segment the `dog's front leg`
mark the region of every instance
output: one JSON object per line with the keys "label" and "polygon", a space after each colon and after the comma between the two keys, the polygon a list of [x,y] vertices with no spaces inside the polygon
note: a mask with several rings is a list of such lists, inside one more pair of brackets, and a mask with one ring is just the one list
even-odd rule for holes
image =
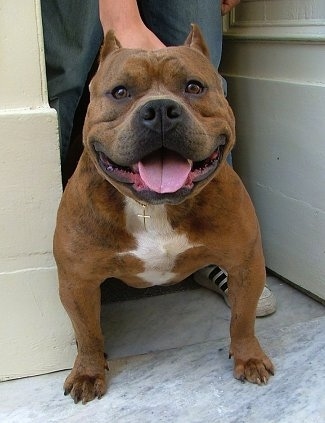
{"label": "dog's front leg", "polygon": [[100,325],[100,283],[95,283],[92,281],[77,281],[60,276],[60,298],[72,322],[76,337],[78,352],[73,369],[64,384],[64,390],[66,396],[69,392],[76,403],[80,401],[84,403],[92,400],[96,397],[101,398],[105,393],[107,388],[105,374],[105,369],[109,369],[104,354],[104,342]]}
{"label": "dog's front leg", "polygon": [[231,304],[231,320],[230,331],[231,337],[230,356],[234,356],[234,377],[242,381],[247,380],[250,382],[260,384],[267,382],[271,374],[274,375],[274,368],[272,363],[262,349],[254,333],[254,327],[257,304],[265,282],[265,270],[263,254],[258,248],[245,263],[245,269],[241,268],[229,273],[228,283],[229,289],[229,296]]}

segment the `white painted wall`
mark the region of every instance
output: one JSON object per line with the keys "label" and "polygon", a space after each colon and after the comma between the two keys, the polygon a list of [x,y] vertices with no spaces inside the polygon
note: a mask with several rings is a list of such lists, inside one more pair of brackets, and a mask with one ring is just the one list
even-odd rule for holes
{"label": "white painted wall", "polygon": [[70,367],[74,356],[73,336],[71,326],[59,300],[56,270],[52,254],[52,241],[56,212],[61,194],[61,182],[56,112],[47,105],[47,96],[39,0],[0,0],[0,47],[1,55],[0,78],[0,216],[0,380],[48,372]]}
{"label": "white painted wall", "polygon": [[267,265],[270,269],[319,298],[325,299],[325,64],[325,2],[321,0],[287,0],[279,1],[243,0],[231,17],[226,27],[222,71],[228,81],[229,100],[235,112],[237,123],[237,146],[234,152],[234,166],[241,176],[254,201],[261,225]]}

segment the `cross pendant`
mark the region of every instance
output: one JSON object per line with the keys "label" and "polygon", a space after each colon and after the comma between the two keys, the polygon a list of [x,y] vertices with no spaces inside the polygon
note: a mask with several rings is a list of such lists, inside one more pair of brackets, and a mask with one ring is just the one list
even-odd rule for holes
{"label": "cross pendant", "polygon": [[143,218],[144,229],[145,228],[146,230],[146,219],[151,217],[150,215],[146,215],[145,211],[146,209],[146,205],[142,204],[141,203],[143,210],[143,214],[138,214],[137,216],[141,218]]}

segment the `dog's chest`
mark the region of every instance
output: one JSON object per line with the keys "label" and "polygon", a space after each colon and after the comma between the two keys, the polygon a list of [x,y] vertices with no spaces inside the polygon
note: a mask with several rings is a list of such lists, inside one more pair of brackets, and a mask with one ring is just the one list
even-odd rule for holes
{"label": "dog's chest", "polygon": [[127,230],[135,237],[137,244],[135,249],[123,254],[131,254],[141,260],[144,266],[144,271],[135,275],[147,283],[155,285],[167,283],[173,280],[175,276],[174,267],[178,256],[184,252],[196,246],[188,241],[188,237],[183,233],[177,233],[171,226],[168,220],[165,205],[147,206],[144,210],[141,205],[127,198],[125,207],[126,225]]}

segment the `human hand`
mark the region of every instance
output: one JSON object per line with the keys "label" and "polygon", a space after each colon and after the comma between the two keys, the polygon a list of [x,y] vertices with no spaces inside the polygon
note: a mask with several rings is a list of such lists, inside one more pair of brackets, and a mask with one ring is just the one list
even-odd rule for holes
{"label": "human hand", "polygon": [[222,0],[221,7],[221,11],[222,15],[224,15],[230,12],[231,8],[232,9],[240,3],[240,0]]}
{"label": "human hand", "polygon": [[99,6],[100,18],[104,33],[111,29],[114,31],[116,37],[124,48],[139,48],[147,50],[153,50],[166,47],[158,38],[155,34],[146,27],[141,18],[138,8],[136,0],[99,0]]}
{"label": "human hand", "polygon": [[115,35],[116,37],[124,48],[138,48],[148,50],[154,50],[164,48],[165,46],[152,31],[151,31],[142,23],[135,27],[130,27],[120,32],[117,30],[115,30]]}

